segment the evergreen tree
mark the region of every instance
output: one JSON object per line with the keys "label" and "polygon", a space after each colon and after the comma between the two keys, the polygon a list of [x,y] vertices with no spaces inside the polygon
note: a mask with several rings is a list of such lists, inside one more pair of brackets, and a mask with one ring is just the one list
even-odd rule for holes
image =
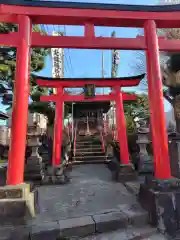
{"label": "evergreen tree", "polygon": [[[54,104],[42,102],[39,101],[41,95],[47,95],[50,89],[38,87],[35,80],[35,74],[42,70],[45,66],[45,60],[46,56],[50,53],[49,49],[41,48],[32,48],[31,52],[30,71],[30,96],[31,102],[29,105],[29,110],[32,112],[36,112],[41,113],[48,117],[49,123],[52,124],[54,120],[55,106]],[[11,108],[13,99],[13,90],[15,77],[16,61],[16,48],[8,47],[1,47],[0,50],[0,92],[1,100],[2,104],[6,105],[8,110]],[[17,32],[17,25],[14,24],[0,23],[0,33],[6,34],[10,32]],[[43,35],[47,34],[40,29],[39,25],[33,25],[33,32],[39,32]]]}
{"label": "evergreen tree", "polygon": [[[2,104],[7,105],[11,107],[12,103],[13,93],[13,89],[15,77],[16,61],[16,48],[8,47],[1,47],[0,50],[0,88],[2,99]],[[44,68],[45,64],[45,58],[48,54],[49,53],[49,49],[39,48],[34,48],[31,51],[30,73],[36,73],[40,71]],[[17,31],[17,25],[14,24],[0,23],[0,33],[4,33],[4,34]],[[33,74],[31,74],[30,77],[30,95],[33,93],[36,87],[36,83],[34,80]],[[38,25],[34,25],[33,28],[33,32],[41,32],[41,34],[45,34],[40,28]]]}
{"label": "evergreen tree", "polygon": [[137,100],[130,103],[128,101],[124,103],[124,109],[126,121],[127,129],[128,133],[134,133],[136,128],[136,119],[144,119],[148,121],[149,121],[150,115],[149,109],[148,96],[145,94],[137,94],[136,96]]}

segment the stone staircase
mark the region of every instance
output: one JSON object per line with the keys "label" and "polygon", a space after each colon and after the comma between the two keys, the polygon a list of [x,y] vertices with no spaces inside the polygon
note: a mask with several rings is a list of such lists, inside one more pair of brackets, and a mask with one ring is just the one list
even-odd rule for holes
{"label": "stone staircase", "polygon": [[105,153],[102,149],[102,145],[99,134],[95,134],[91,136],[79,135],[78,134],[77,139],[74,153],[73,160],[74,163],[104,163],[108,161]]}

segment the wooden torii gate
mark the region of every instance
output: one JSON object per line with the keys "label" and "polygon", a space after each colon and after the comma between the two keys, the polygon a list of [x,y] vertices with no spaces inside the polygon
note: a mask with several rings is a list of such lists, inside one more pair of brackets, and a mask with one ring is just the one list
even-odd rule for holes
{"label": "wooden torii gate", "polygon": [[[68,102],[97,101],[116,101],[116,119],[118,134],[118,138],[121,148],[120,154],[121,164],[126,165],[130,165],[127,139],[126,128],[126,124],[124,114],[123,101],[136,100],[136,96],[133,94],[122,93],[120,89],[122,87],[126,87],[137,86],[145,75],[143,73],[142,75],[124,78],[118,78],[114,79],[108,78],[100,79],[102,78],[86,79],[70,79],[62,78],[56,79],[50,78],[38,77],[37,84],[42,87],[57,88],[57,94],[46,96],[41,96],[41,101],[51,101],[56,102],[56,112],[54,126],[54,136],[53,157],[52,162],[55,167],[61,163],[61,152],[63,121],[63,103]],[[98,87],[111,87],[113,90],[111,94],[105,95],[97,95],[87,98],[83,95],[71,95],[64,92],[64,88],[84,87],[85,85],[87,86],[94,85]]]}
{"label": "wooden torii gate", "polygon": [[[146,51],[147,61],[148,85],[148,93],[150,105],[153,149],[154,153],[155,171],[155,178],[163,180],[171,179],[171,173],[169,159],[163,99],[161,75],[159,60],[159,51],[167,51],[176,52],[180,50],[180,45],[179,40],[168,40],[157,37],[157,28],[176,28],[180,27],[180,5],[162,6],[147,6],[111,4],[104,4],[65,2],[17,0],[0,0],[0,18],[1,22],[8,22],[18,24],[18,31],[0,35],[0,46],[11,46],[17,48],[17,55],[16,72],[14,88],[12,119],[11,139],[8,164],[7,185],[14,185],[23,183],[25,144],[26,140],[27,120],[29,93],[29,71],[30,49],[34,47],[90,49],[110,49],[133,50],[141,50]],[[84,26],[84,36],[44,36],[39,33],[32,33],[32,24],[49,24],[72,25],[79,25]],[[144,29],[145,37],[129,38],[117,38],[97,37],[94,32],[95,26],[118,27],[140,27]]]}

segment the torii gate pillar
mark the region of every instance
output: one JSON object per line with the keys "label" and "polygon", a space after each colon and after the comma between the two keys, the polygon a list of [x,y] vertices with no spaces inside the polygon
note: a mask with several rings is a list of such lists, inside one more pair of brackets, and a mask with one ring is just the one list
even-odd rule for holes
{"label": "torii gate pillar", "polygon": [[132,164],[131,163],[129,157],[128,142],[126,128],[126,122],[124,112],[123,102],[122,93],[120,90],[120,86],[116,86],[113,88],[116,95],[116,121],[118,137],[120,149],[120,165],[116,167],[120,168],[119,169],[116,173],[115,180],[120,181],[132,181],[137,179],[137,175]]}
{"label": "torii gate pillar", "polygon": [[16,74],[15,78],[14,91],[12,113],[12,119],[11,138],[9,154],[8,162],[7,181],[7,185],[15,185],[23,183],[24,179],[24,165],[25,163],[24,159],[25,155],[26,139],[27,125],[28,111],[29,91],[30,86],[29,81],[29,64],[30,50],[31,28],[31,22],[29,16],[19,16],[19,36],[20,40],[19,44],[17,48],[17,55]]}
{"label": "torii gate pillar", "polygon": [[128,143],[127,139],[126,126],[126,122],[124,114],[124,109],[123,104],[122,93],[119,86],[113,88],[116,93],[116,121],[118,137],[120,148],[120,163],[123,165],[128,165],[130,164],[129,157]]}
{"label": "torii gate pillar", "polygon": [[156,31],[156,23],[152,20],[148,20],[145,24],[144,28],[147,45],[148,49],[147,50],[147,60],[148,80],[148,84],[149,98],[151,118],[152,134],[153,150],[154,154],[155,174],[156,179],[160,179],[162,180],[171,178],[171,173],[169,157],[168,148],[168,141],[165,122],[164,104],[163,99],[163,93],[161,75],[159,57],[159,52],[158,39]]}
{"label": "torii gate pillar", "polygon": [[57,93],[59,97],[59,101],[56,102],[55,120],[54,123],[54,135],[53,140],[54,138],[53,145],[53,157],[52,162],[53,166],[57,166],[61,164],[61,158],[62,144],[63,126],[63,105],[64,103],[62,99],[63,93],[63,87],[59,87],[58,89],[57,87]]}

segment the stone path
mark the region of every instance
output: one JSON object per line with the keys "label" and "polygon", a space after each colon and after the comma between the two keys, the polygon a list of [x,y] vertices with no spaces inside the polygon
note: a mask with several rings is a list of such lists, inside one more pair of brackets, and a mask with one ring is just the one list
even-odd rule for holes
{"label": "stone path", "polygon": [[83,238],[80,239],[82,240],[168,240],[164,236],[157,233],[157,229],[148,227],[138,228],[131,228],[131,227],[127,229],[123,229],[107,233],[100,234]]}
{"label": "stone path", "polygon": [[[0,240],[41,240],[58,240],[57,236],[69,236],[67,239],[102,240],[120,240],[130,240],[145,239],[150,236],[155,236],[152,240],[161,240],[165,238],[156,238],[156,229],[153,229],[147,225],[147,212],[143,211],[137,202],[134,190],[138,183],[130,183],[127,186],[120,183],[116,183],[111,180],[111,174],[107,167],[103,164],[97,165],[81,165],[73,167],[71,184],[66,185],[48,186],[39,186],[39,199],[40,211],[32,221],[31,219],[26,226],[5,226],[0,228]],[[90,236],[82,239],[85,236]]]}
{"label": "stone path", "polygon": [[123,184],[119,183],[113,182],[111,178],[111,173],[106,165],[100,164],[96,165],[80,165],[74,166],[71,174],[72,180],[68,185],[44,186],[39,187],[39,195],[40,213],[31,221],[29,223],[32,227],[31,235],[33,239],[55,239],[55,235],[57,236],[58,232],[64,236],[85,236],[89,234],[111,231],[121,228],[126,228],[129,224],[129,223],[139,227],[147,223],[147,213],[142,210],[137,202],[135,194],[128,190]]}
{"label": "stone path", "polygon": [[34,221],[52,221],[64,219],[69,218],[78,217],[113,211],[120,210],[120,206],[123,204],[127,204],[136,203],[135,196],[129,192],[127,190],[121,183],[112,182],[110,172],[105,165],[101,164],[102,165],[86,165],[74,166],[71,176],[72,176],[72,182],[68,185],[58,186],[43,186],[39,188],[39,192],[40,212]]}

